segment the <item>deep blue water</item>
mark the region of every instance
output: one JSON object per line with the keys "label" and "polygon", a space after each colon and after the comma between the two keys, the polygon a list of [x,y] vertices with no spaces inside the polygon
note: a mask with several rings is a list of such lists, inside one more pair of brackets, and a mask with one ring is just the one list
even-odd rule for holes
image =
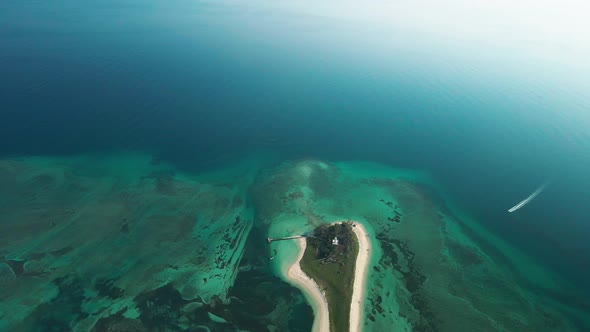
{"label": "deep blue water", "polygon": [[[51,2],[10,0],[0,3],[0,155],[65,155],[93,151],[146,150],[191,171],[218,166],[251,150],[272,149],[287,158],[312,157],[331,160],[366,159],[404,167],[430,170],[464,208],[492,230],[590,291],[590,219],[590,155],[590,78],[589,71],[526,57],[518,52],[479,48],[469,44],[448,44],[405,30],[382,32],[378,27],[356,26],[333,19],[285,13],[251,7],[184,1],[162,2],[109,1],[84,3],[64,0]],[[506,211],[549,178],[552,184],[528,207],[510,216]]]}

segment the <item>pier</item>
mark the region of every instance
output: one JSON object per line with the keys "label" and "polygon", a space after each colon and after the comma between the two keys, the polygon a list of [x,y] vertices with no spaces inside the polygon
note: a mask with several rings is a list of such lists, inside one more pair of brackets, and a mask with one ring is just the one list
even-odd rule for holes
{"label": "pier", "polygon": [[274,241],[288,240],[293,239],[304,238],[307,236],[303,235],[297,235],[295,236],[284,237],[276,238],[267,237],[267,241],[269,244],[273,242]]}

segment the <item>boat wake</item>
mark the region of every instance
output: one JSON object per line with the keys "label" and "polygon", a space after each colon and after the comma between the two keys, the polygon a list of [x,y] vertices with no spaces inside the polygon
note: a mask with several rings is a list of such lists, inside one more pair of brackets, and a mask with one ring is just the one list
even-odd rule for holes
{"label": "boat wake", "polygon": [[549,183],[550,182],[546,182],[539,187],[529,196],[522,201],[517,204],[509,209],[508,212],[511,213],[521,208],[527,204],[539,195],[545,188]]}

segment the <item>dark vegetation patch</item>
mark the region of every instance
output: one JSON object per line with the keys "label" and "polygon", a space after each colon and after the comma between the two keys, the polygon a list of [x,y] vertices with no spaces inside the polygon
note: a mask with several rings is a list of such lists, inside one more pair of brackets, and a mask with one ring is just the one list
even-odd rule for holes
{"label": "dark vegetation patch", "polygon": [[6,264],[10,266],[10,267],[13,271],[16,277],[18,277],[22,275],[24,271],[24,265],[25,261],[21,260],[16,260],[7,259],[3,260]]}
{"label": "dark vegetation patch", "polygon": [[43,258],[47,255],[45,252],[41,252],[39,253],[34,253],[27,255],[27,258],[31,260],[39,260]]}
{"label": "dark vegetation patch", "polygon": [[177,330],[178,321],[181,316],[181,308],[189,302],[181,298],[181,293],[170,284],[169,284],[148,292],[142,293],[134,299],[140,312],[140,320],[147,326],[151,326],[164,329],[167,328]]}
{"label": "dark vegetation patch", "polygon": [[62,277],[58,278],[53,281],[58,288],[58,296],[49,302],[38,305],[35,309],[22,324],[22,330],[37,332],[56,332],[71,331],[71,324],[89,316],[80,309],[85,298],[80,279],[76,276],[72,275]]}
{"label": "dark vegetation patch", "polygon": [[98,320],[90,332],[140,332],[148,330],[142,323],[140,320],[134,319],[130,319],[123,317],[122,312],[118,313]]}
{"label": "dark vegetation patch", "polygon": [[[358,252],[358,242],[352,230],[352,222],[333,225],[323,225],[315,229],[312,236],[307,238],[307,247],[301,262],[301,269],[317,282],[320,287],[325,290],[330,312],[330,326],[333,331],[348,331],[349,317],[354,278],[355,263]],[[333,245],[332,240],[337,237],[339,245]]]}
{"label": "dark vegetation patch", "polygon": [[57,250],[52,251],[49,253],[55,256],[60,257],[72,251],[74,247],[68,246]]}
{"label": "dark vegetation patch", "polygon": [[302,191],[295,191],[290,193],[286,196],[291,200],[293,200],[305,197]]}
{"label": "dark vegetation patch", "polygon": [[[419,315],[417,319],[409,319],[413,326],[413,331],[428,332],[433,332],[438,330],[435,323],[436,321],[433,311],[425,297],[423,287],[426,277],[418,269],[414,261],[415,255],[408,247],[406,242],[389,237],[385,231],[377,233],[376,237],[380,244],[383,251],[383,255],[378,264],[384,269],[393,268],[401,274],[406,288],[411,293],[409,301]],[[375,321],[375,316],[378,315],[385,317],[387,314],[381,306],[382,299],[379,295],[368,298],[372,308],[368,317],[370,320]],[[405,267],[400,264],[400,257],[398,257],[398,250],[408,264]],[[410,318],[414,315],[399,313]]]}
{"label": "dark vegetation patch", "polygon": [[100,296],[108,297],[112,299],[116,299],[121,297],[124,293],[124,290],[114,285],[117,279],[115,278],[108,279],[106,278],[100,278],[95,281],[94,286]]}
{"label": "dark vegetation patch", "polygon": [[[255,331],[268,331],[268,326],[275,325],[279,331],[286,330],[295,330],[294,326],[303,326],[302,331],[310,330],[313,319],[313,314],[308,304],[304,302],[300,292],[277,278],[259,269],[254,269],[246,272],[240,272],[235,284],[229,293],[231,300],[228,306],[218,306],[212,310],[213,313],[231,322],[242,330]],[[283,303],[291,303],[291,307],[298,312],[281,318],[276,316],[275,310]]]}
{"label": "dark vegetation patch", "polygon": [[385,199],[380,199],[379,201],[381,202],[391,210],[393,214],[392,215],[387,217],[388,221],[398,223],[402,222],[401,221],[401,217],[403,216],[401,212],[399,212],[399,206],[394,204],[393,202],[384,200]]}
{"label": "dark vegetation patch", "polygon": [[[244,223],[249,223],[249,221],[245,221],[241,220],[240,216],[236,215],[234,219],[234,221],[232,225],[232,233],[236,234],[240,229],[245,230]],[[242,234],[239,235],[241,236],[235,235],[229,242],[229,248],[233,250],[237,246],[238,240],[240,240]]]}

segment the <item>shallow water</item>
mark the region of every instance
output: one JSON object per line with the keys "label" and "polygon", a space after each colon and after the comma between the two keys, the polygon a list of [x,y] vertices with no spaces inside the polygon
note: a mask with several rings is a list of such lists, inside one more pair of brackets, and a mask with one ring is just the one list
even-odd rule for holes
{"label": "shallow water", "polygon": [[26,331],[46,328],[83,330],[125,327],[129,329],[178,328],[240,329],[307,330],[311,327],[311,310],[297,290],[289,286],[284,272],[298,252],[294,241],[266,242],[266,238],[305,234],[319,225],[345,219],[361,221],[371,233],[373,248],[364,309],[364,329],[380,331],[390,325],[402,330],[428,330],[455,331],[466,325],[481,330],[582,330],[590,326],[587,302],[570,282],[497,237],[450,205],[427,173],[395,169],[366,162],[331,162],[312,159],[278,163],[257,155],[219,171],[192,176],[140,153],[69,158],[13,158],[1,162],[4,204],[2,208],[3,304],[2,328]]}

